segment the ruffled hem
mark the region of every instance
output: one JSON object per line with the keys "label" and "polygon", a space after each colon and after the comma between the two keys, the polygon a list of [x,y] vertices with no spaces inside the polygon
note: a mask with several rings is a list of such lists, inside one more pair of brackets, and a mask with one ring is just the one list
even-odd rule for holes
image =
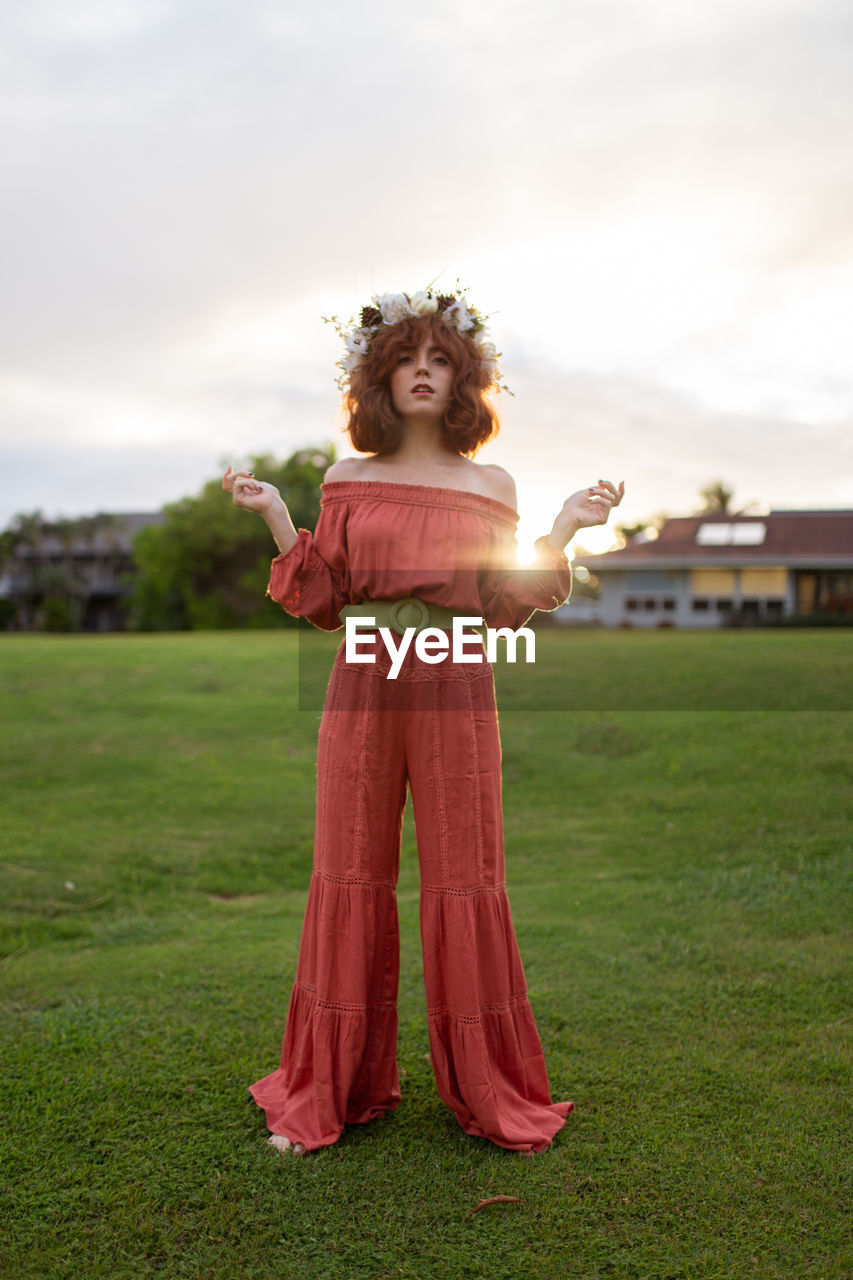
{"label": "ruffled hem", "polygon": [[528,1000],[518,999],[499,1009],[484,1010],[477,1019],[457,1015],[448,1010],[432,1011],[429,1017],[429,1031],[434,1071],[440,1095],[454,1113],[462,1129],[471,1136],[487,1139],[499,1147],[516,1151],[545,1151],[574,1108],[573,1101],[552,1103],[541,1046]]}
{"label": "ruffled hem", "polygon": [[383,1004],[364,1009],[331,1007],[297,981],[292,992],[280,1068],[249,1087],[252,1097],[265,1112],[269,1130],[302,1144],[309,1151],[333,1144],[339,1138],[345,1125],[366,1123],[380,1117],[400,1103],[400,1089],[396,1063],[397,1014],[394,1005]]}
{"label": "ruffled hem", "polygon": [[574,1108],[571,1102],[552,1103],[543,1051],[528,998],[523,969],[514,934],[510,906],[503,883],[468,887],[424,885],[421,899],[422,931],[425,939],[424,962],[429,996],[429,1030],[434,1072],[440,1096],[453,1111],[464,1131],[511,1150],[544,1151]]}

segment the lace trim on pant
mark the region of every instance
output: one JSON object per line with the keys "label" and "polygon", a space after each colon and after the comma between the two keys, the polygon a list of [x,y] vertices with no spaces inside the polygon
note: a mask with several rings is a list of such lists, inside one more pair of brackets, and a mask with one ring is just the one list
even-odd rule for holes
{"label": "lace trim on pant", "polygon": [[312,874],[318,878],[327,882],[343,886],[357,885],[372,888],[388,888],[392,890],[396,890],[396,885],[393,881],[381,879],[374,879],[364,876],[348,876],[338,875],[315,868]]}
{"label": "lace trim on pant", "polygon": [[364,1013],[371,1009],[382,1008],[395,1008],[397,1003],[393,1000],[377,1000],[364,1003],[334,1001],[318,997],[315,988],[301,980],[297,979],[296,985],[309,996],[316,1006],[322,1009],[337,1012]]}
{"label": "lace trim on pant", "polygon": [[459,896],[473,896],[485,893],[504,893],[507,885],[503,882],[496,884],[481,884],[465,887],[442,885],[422,885],[422,892],[440,895]]}
{"label": "lace trim on pant", "polygon": [[448,1015],[456,1021],[469,1025],[476,1025],[480,1023],[484,1013],[498,1013],[507,1012],[518,1006],[528,1004],[528,997],[526,993],[502,1002],[488,1003],[480,1005],[480,1015],[467,1015],[458,1013],[447,1005],[437,1006],[428,1010],[428,1018],[434,1018]]}

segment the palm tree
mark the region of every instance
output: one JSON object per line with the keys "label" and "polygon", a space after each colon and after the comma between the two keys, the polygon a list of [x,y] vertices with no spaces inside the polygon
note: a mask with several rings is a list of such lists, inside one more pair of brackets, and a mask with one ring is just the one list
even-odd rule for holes
{"label": "palm tree", "polygon": [[704,503],[703,509],[697,514],[704,515],[732,515],[731,506],[734,490],[728,487],[718,479],[699,491]]}
{"label": "palm tree", "polygon": [[38,510],[28,514],[17,514],[4,537],[7,541],[8,550],[6,564],[11,569],[10,600],[14,603],[21,626],[27,631],[32,627],[35,606],[43,593],[42,554],[44,537],[48,530],[42,513]]}
{"label": "palm tree", "polygon": [[89,584],[75,562],[75,548],[83,537],[91,542],[90,521],[88,517],[61,517],[47,526],[45,531],[58,539],[61,548],[62,564],[53,566],[50,575],[50,600],[55,614],[68,620],[63,625],[63,630],[68,626],[75,630],[79,629],[90,593]]}
{"label": "palm tree", "polygon": [[0,596],[0,629],[10,628],[19,616],[19,608],[15,596],[15,551],[21,538],[17,530],[10,527],[0,533],[0,580],[3,584]]}

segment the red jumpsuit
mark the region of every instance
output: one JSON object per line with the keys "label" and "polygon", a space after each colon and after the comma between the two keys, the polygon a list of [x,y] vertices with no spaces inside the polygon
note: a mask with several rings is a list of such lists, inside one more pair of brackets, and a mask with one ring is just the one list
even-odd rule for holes
{"label": "red jumpsuit", "polygon": [[[573,1103],[551,1103],[542,1049],[529,1003],[505,887],[499,739],[491,669],[487,662],[423,664],[411,645],[396,681],[385,678],[391,662],[377,636],[375,664],[347,664],[343,645],[334,662],[319,733],[317,808],[314,866],[279,1069],[250,1088],[272,1131],[312,1149],[335,1143],[345,1124],[367,1122],[401,1101],[396,1059],[399,940],[395,891],[407,784],[411,788],[421,874],[421,925],[430,1045],[438,1090],[466,1132],[513,1150],[543,1150],[564,1123]],[[286,610],[330,631],[342,626],[338,611],[346,604],[411,596],[485,619],[489,626],[518,628],[536,608],[553,609],[569,594],[571,579],[566,558],[540,539],[535,569],[513,569],[516,512],[493,499],[452,489],[371,481],[326,483],[316,533],[300,530],[297,546],[273,561],[269,592]]]}

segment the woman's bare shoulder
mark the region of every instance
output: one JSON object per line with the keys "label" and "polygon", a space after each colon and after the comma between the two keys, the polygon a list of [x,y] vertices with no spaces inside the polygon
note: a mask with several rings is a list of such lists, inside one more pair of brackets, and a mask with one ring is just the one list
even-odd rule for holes
{"label": "woman's bare shoulder", "polygon": [[517,508],[517,498],[516,485],[512,476],[502,467],[491,464],[476,464],[484,485],[486,495],[510,507],[514,510]]}
{"label": "woman's bare shoulder", "polygon": [[349,481],[365,478],[363,474],[365,469],[373,458],[365,458],[347,457],[335,461],[327,470],[324,476],[324,482]]}

